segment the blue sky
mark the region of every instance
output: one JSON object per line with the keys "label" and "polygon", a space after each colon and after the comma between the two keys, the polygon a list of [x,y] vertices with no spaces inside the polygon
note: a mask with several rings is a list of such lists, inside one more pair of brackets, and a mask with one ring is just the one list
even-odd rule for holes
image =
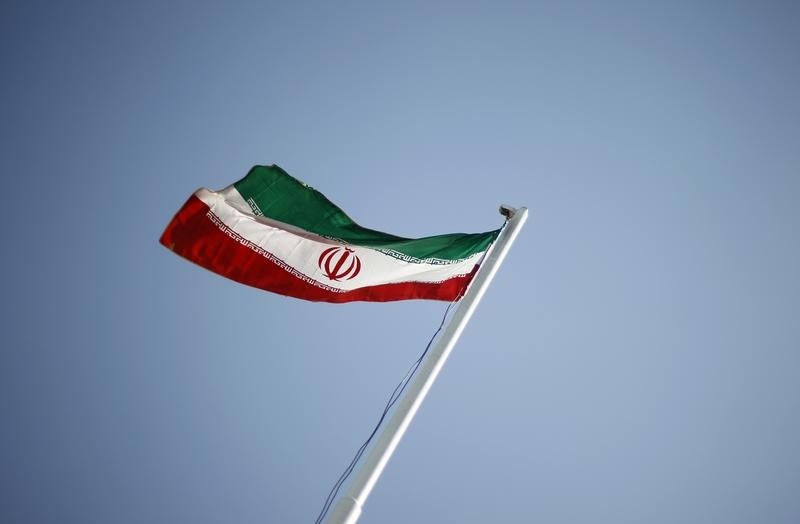
{"label": "blue sky", "polygon": [[218,189],[242,177],[252,165],[274,163],[323,192],[363,225],[405,236],[489,230],[500,226],[499,203],[529,206],[531,217],[366,506],[361,522],[734,523],[794,523],[800,519],[800,234],[800,10],[793,2],[487,2],[331,3],[207,2],[5,2],[0,10],[3,111],[0,121],[0,165],[6,181],[0,409],[2,522],[123,523],[312,522],[336,478],[370,430],[389,393],[435,330],[446,304],[435,302],[330,305],[303,302],[246,288],[197,268],[166,251],[156,240],[176,209],[200,186]]}

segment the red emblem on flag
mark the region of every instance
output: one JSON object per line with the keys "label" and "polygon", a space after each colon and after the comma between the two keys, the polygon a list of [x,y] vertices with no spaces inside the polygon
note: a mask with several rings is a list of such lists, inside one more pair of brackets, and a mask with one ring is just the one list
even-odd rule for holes
{"label": "red emblem on flag", "polygon": [[[352,279],[358,275],[361,269],[361,260],[354,254],[354,250],[343,246],[334,246],[323,251],[318,260],[318,267],[323,270],[328,278],[334,281],[348,280]],[[349,259],[349,264],[346,263]]]}

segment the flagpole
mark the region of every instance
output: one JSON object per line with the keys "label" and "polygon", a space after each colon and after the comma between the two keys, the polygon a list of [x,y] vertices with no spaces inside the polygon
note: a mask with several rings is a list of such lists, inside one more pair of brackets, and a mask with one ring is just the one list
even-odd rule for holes
{"label": "flagpole", "polygon": [[326,522],[330,524],[355,524],[360,516],[363,506],[379,477],[444,364],[470,318],[527,218],[528,210],[524,207],[516,209],[501,205],[500,212],[508,218],[505,226],[492,246],[460,303],[451,321],[446,327],[420,368],[416,378],[394,412],[351,484],[346,494],[340,498]]}

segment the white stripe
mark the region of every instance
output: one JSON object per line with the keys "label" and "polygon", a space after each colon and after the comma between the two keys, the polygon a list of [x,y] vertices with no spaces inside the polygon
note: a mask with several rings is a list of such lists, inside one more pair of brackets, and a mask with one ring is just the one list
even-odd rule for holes
{"label": "white stripe", "polygon": [[[477,253],[466,259],[448,265],[406,262],[380,252],[374,249],[353,245],[347,245],[361,261],[361,273],[349,280],[334,281],[317,265],[321,254],[328,248],[346,245],[306,231],[299,228],[250,213],[250,206],[232,186],[218,193],[201,188],[194,194],[207,205],[220,222],[245,239],[268,252],[303,275],[324,285],[347,291],[363,287],[391,283],[414,282],[436,283],[469,273],[480,260],[484,252]],[[344,266],[350,266],[350,260],[346,260]]]}
{"label": "white stripe", "polygon": [[[253,214],[252,206],[248,204],[240,193],[236,190],[234,185],[231,185],[219,191],[219,195],[232,206],[238,210],[246,214]],[[257,214],[263,215],[263,213],[259,213]]]}

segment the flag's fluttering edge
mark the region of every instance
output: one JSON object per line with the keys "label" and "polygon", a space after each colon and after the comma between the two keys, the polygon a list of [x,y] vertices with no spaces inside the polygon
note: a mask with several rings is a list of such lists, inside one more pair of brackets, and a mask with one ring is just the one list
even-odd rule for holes
{"label": "flag's fluttering edge", "polygon": [[194,193],[169,223],[160,240],[163,245],[200,266],[246,285],[307,300],[334,302],[418,299],[454,300],[461,295],[474,275],[485,252],[498,235],[499,230],[475,234],[448,234],[415,239],[408,239],[361,227],[318,191],[293,178],[277,166],[256,166],[241,180],[218,192],[201,189]]}

